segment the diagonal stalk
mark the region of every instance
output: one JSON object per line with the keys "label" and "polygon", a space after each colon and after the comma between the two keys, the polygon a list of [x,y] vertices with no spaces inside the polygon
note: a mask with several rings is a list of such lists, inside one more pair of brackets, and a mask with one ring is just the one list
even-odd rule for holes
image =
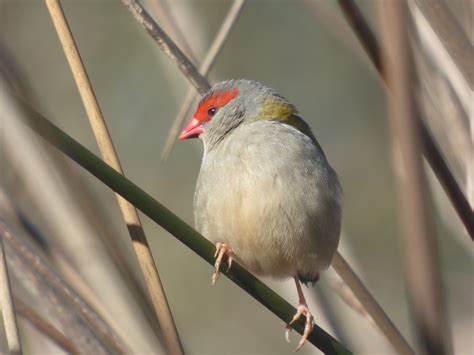
{"label": "diagonal stalk", "polygon": [[[429,132],[419,110],[414,113],[419,125],[420,140],[424,155],[446,193],[458,215],[465,227],[471,239],[474,240],[474,216],[473,211],[459,184],[456,180],[433,138]],[[380,47],[375,36],[354,0],[338,0],[340,6],[343,11],[346,18],[381,78],[384,83],[387,84],[387,79],[381,61]]]}
{"label": "diagonal stalk", "polygon": [[[245,3],[245,0],[234,0],[234,1],[225,18],[213,42],[210,47],[208,52],[199,69],[199,71],[205,78],[214,64],[217,57],[221,51],[238,18]],[[161,160],[166,161],[168,158],[179,134],[179,130],[196,96],[195,90],[190,89],[186,95],[170,130],[161,156]]]}
{"label": "diagonal stalk", "polygon": [[425,170],[422,163],[420,131],[415,115],[417,104],[414,90],[416,82],[408,29],[410,25],[408,5],[405,1],[386,1],[379,4],[379,15],[382,26],[383,50],[383,63],[390,88],[387,92],[389,129],[391,134],[391,147],[398,198],[400,234],[405,267],[405,277],[419,341],[424,354],[448,354],[452,352],[450,329],[448,323],[443,294],[437,243],[429,204]]}
{"label": "diagonal stalk", "polygon": [[12,295],[9,275],[6,260],[3,241],[3,238],[0,238],[0,309],[2,314],[4,331],[8,349],[8,353],[15,354],[22,354],[22,348],[17,323],[14,304]]}
{"label": "diagonal stalk", "polygon": [[[27,123],[33,130],[112,189],[138,208],[145,214],[212,265],[214,264],[214,246],[209,241],[165,207],[112,168],[41,115],[24,104],[18,106],[28,118]],[[290,321],[297,310],[276,293],[239,265],[235,263],[229,272],[225,266],[221,267],[221,272],[286,323]],[[342,344],[321,328],[316,325],[308,340],[326,354],[352,354]],[[304,319],[301,319],[293,324],[293,328],[303,335],[304,325]]]}
{"label": "diagonal stalk", "polygon": [[[122,175],[122,168],[106,123],[86,71],[63,11],[60,4],[59,0],[46,0],[47,6],[75,80],[83,102],[96,140],[103,160]],[[167,349],[172,354],[184,354],[183,349],[158,271],[137,211],[134,207],[120,196],[116,194],[118,204],[129,233],[154,309],[157,318],[161,328]]]}
{"label": "diagonal stalk", "polygon": [[18,314],[28,321],[31,325],[37,329],[38,331],[46,336],[51,340],[58,346],[68,353],[75,354],[79,353],[79,352],[71,341],[54,325],[48,320],[38,313],[35,310],[31,305],[26,302],[19,296],[15,294],[15,302]]}
{"label": "diagonal stalk", "polygon": [[210,86],[206,79],[200,74],[198,70],[174,42],[153,19],[137,0],[120,0],[123,4],[132,14],[136,20],[148,33],[157,43],[165,54],[174,62],[175,62],[183,74],[197,90],[202,95],[209,90]]}

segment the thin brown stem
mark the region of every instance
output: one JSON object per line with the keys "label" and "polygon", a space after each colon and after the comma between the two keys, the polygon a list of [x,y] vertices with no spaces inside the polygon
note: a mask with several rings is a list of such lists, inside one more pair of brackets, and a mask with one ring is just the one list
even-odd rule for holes
{"label": "thin brown stem", "polygon": [[71,341],[52,324],[35,311],[30,305],[22,300],[22,298],[15,294],[15,303],[18,314],[22,316],[26,320],[40,332],[48,337],[64,350],[70,353],[74,354],[78,354],[79,352]]}
{"label": "thin brown stem", "polygon": [[391,90],[387,91],[389,122],[392,135],[392,154],[395,167],[401,230],[401,237],[405,260],[408,289],[422,349],[427,354],[443,354],[450,353],[449,328],[447,322],[442,294],[442,285],[439,267],[437,246],[427,201],[426,179],[422,163],[420,129],[416,116],[414,85],[413,61],[407,32],[409,15],[407,4],[403,1],[384,1],[379,4],[384,44],[383,58],[387,81]]}
{"label": "thin brown stem", "polygon": [[22,354],[22,349],[18,329],[15,311],[11,290],[10,283],[2,238],[0,238],[0,308],[2,315],[5,332],[5,336],[7,343],[9,353],[14,354]]}
{"label": "thin brown stem", "polygon": [[162,22],[164,30],[168,29],[168,33],[170,33],[170,37],[175,39],[177,43],[186,55],[193,63],[197,63],[197,58],[192,49],[190,45],[189,40],[185,35],[182,30],[178,24],[168,1],[164,0],[150,0],[149,3],[152,10],[151,12],[154,14],[158,21]]}
{"label": "thin brown stem", "polygon": [[[205,78],[214,64],[217,57],[221,51],[239,16],[241,12],[246,0],[234,0],[234,1],[225,18],[204,60],[199,69],[199,71]],[[179,134],[179,130],[196,96],[195,91],[193,90],[189,90],[180,108],[168,135],[161,158],[165,162],[168,158]]]}
{"label": "thin brown stem", "polygon": [[[14,264],[21,268],[27,265],[28,271],[21,269],[22,273],[27,277],[34,277],[34,279],[27,280],[29,286],[33,284],[47,285],[48,289],[52,290],[57,297],[55,304],[59,307],[58,302],[64,302],[68,305],[67,312],[73,312],[77,314],[81,317],[82,326],[87,324],[87,328],[92,330],[91,335],[94,335],[106,344],[108,348],[120,354],[130,353],[132,351],[123,342],[111,328],[93,309],[78,296],[74,290],[37,255],[32,250],[21,238],[16,235],[0,220],[0,237],[12,253],[14,253],[21,262]],[[93,344],[92,339],[88,340],[85,336],[81,335],[78,340],[84,344],[91,345],[90,349],[102,350],[102,344],[100,348]]]}
{"label": "thin brown stem", "polygon": [[375,36],[364,18],[362,13],[356,4],[354,0],[337,0],[348,22],[359,39],[362,46],[370,59],[381,76],[383,80],[385,80],[380,55],[380,50],[379,45]]}
{"label": "thin brown stem", "polygon": [[470,204],[457,181],[451,172],[448,165],[441,155],[438,147],[429,131],[422,121],[418,119],[419,127],[420,140],[423,146],[423,152],[441,185],[444,187],[449,199],[465,227],[472,240],[474,240],[474,215]]}
{"label": "thin brown stem", "polygon": [[[474,240],[474,216],[473,211],[469,203],[460,186],[456,180],[444,158],[426,126],[425,121],[421,116],[421,112],[417,109],[414,114],[420,125],[421,147],[424,155],[444,189],[472,240]],[[352,27],[365,51],[384,82],[390,86],[386,79],[380,58],[380,49],[377,41],[367,22],[362,15],[354,0],[338,0],[348,21]]]}
{"label": "thin brown stem", "polygon": [[[471,91],[474,90],[474,50],[470,41],[448,7],[445,1],[435,0],[416,0],[415,3],[439,39],[459,73],[458,76],[460,80],[464,81]],[[466,92],[467,90],[463,87],[461,95],[464,93],[468,99],[470,95]],[[472,103],[472,95],[470,100]]]}
{"label": "thin brown stem", "polygon": [[[117,171],[124,174],[101,110],[94,93],[92,87],[61,6],[59,0],[45,0],[50,14],[80,93],[102,157],[104,161]],[[124,220],[128,228],[134,249],[136,254],[161,328],[168,351],[173,354],[183,354],[183,349],[154,260],[137,211],[133,206],[116,193],[117,200]]]}
{"label": "thin brown stem", "polygon": [[206,79],[201,75],[197,69],[192,63],[184,54],[174,42],[161,28],[153,19],[137,0],[121,0],[137,21],[149,34],[157,43],[163,51],[172,61],[176,63],[178,67],[186,78],[188,79],[201,95],[202,95],[209,90],[210,86]]}
{"label": "thin brown stem", "polygon": [[390,319],[351,267],[340,253],[336,252],[331,265],[336,272],[348,286],[364,309],[397,352],[401,354],[415,354],[414,351],[391,320]]}

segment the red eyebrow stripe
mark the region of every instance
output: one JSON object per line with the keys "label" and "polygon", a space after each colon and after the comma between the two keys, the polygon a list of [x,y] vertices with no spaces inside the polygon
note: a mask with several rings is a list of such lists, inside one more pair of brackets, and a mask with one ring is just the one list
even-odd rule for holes
{"label": "red eyebrow stripe", "polygon": [[237,88],[226,90],[227,91],[216,92],[212,94],[201,102],[194,115],[194,118],[204,122],[210,120],[207,113],[209,109],[213,107],[220,108],[224,106],[237,96],[239,92]]}

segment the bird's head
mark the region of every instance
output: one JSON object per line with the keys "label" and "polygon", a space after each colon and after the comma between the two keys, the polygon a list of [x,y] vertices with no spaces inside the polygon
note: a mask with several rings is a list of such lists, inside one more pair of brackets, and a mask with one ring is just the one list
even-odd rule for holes
{"label": "bird's head", "polygon": [[291,125],[302,131],[308,128],[306,123],[298,117],[295,107],[272,89],[256,81],[244,80],[229,80],[214,85],[204,96],[199,103],[197,109],[190,121],[186,125],[179,138],[181,140],[198,137],[203,140],[204,144],[213,145],[228,136],[236,128],[241,125],[261,120],[277,121]]}

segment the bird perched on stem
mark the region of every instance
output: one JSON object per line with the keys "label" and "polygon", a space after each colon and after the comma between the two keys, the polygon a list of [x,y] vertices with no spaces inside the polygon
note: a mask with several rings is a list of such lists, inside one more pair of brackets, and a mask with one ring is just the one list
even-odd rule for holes
{"label": "bird perched on stem", "polygon": [[280,279],[291,277],[295,279],[299,300],[297,312],[287,326],[287,337],[292,323],[302,315],[306,317],[304,334],[296,349],[301,348],[314,327],[313,316],[309,310],[300,283],[317,282],[321,271],[327,269],[338,246],[341,220],[341,188],[337,175],[328,162],[320,146],[307,123],[301,118],[293,105],[270,88],[256,81],[242,80],[230,80],[214,85],[201,100],[195,113],[180,135],[181,140],[200,137],[204,145],[203,157],[194,197],[194,216],[196,228],[216,245],[215,271],[212,277],[212,285],[219,277],[219,268],[226,255],[229,269],[234,259],[255,274]]}

